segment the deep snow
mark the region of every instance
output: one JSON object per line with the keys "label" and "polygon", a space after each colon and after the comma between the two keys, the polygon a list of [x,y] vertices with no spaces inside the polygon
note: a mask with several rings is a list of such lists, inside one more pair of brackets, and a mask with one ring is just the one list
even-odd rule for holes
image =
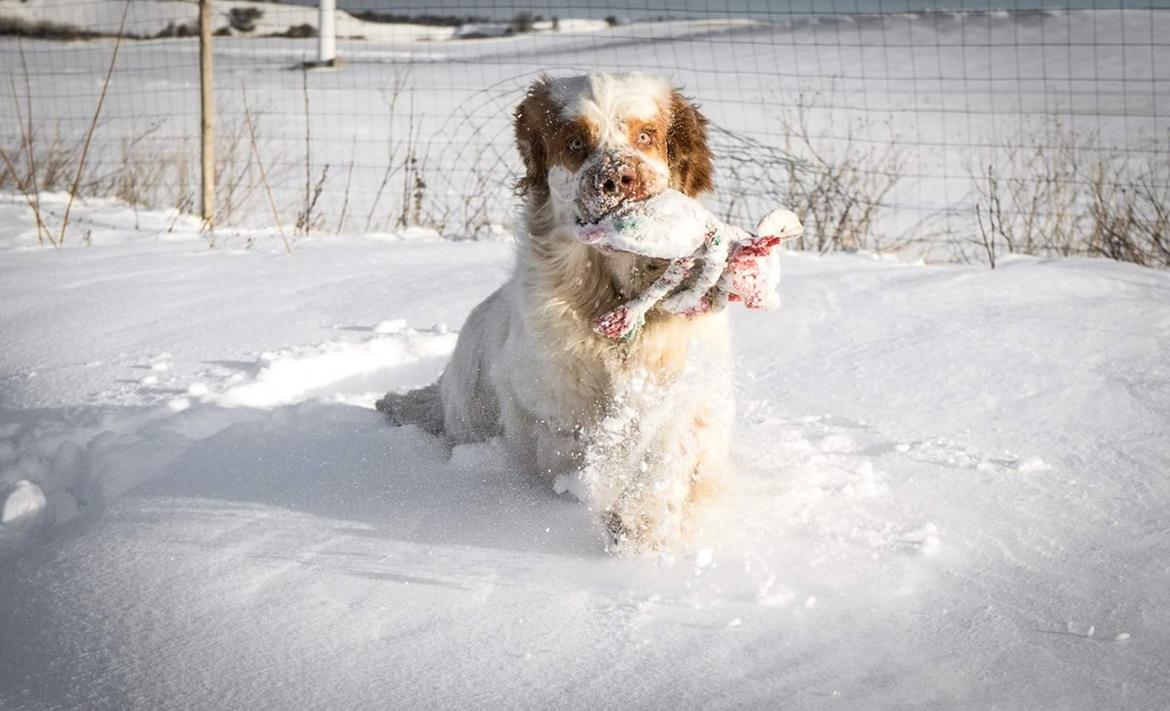
{"label": "deep snow", "polygon": [[1170,274],[1105,261],[1012,259],[995,269],[908,264],[858,256],[784,254],[783,309],[774,313],[734,311],[739,409],[734,449],[740,472],[735,494],[693,548],[659,556],[613,558],[583,505],[518,476],[496,443],[446,449],[419,430],[389,428],[370,405],[382,391],[425,384],[439,372],[466,312],[505,278],[512,253],[506,243],[452,243],[419,235],[312,239],[286,257],[271,233],[244,251],[249,233],[220,234],[214,250],[182,220],[98,202],[78,209],[95,245],[30,249],[32,218],[11,196],[0,208],[0,351],[0,479],[15,513],[0,529],[0,708],[746,708],[1161,709],[1170,697],[1169,376]]}

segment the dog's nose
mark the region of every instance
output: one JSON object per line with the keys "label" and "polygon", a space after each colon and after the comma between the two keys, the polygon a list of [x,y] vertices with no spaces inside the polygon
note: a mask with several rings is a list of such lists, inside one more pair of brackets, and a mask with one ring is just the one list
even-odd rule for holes
{"label": "dog's nose", "polygon": [[615,197],[622,195],[628,197],[637,197],[640,192],[640,187],[636,170],[628,163],[623,162],[615,165],[603,171],[601,175],[600,188],[605,195]]}

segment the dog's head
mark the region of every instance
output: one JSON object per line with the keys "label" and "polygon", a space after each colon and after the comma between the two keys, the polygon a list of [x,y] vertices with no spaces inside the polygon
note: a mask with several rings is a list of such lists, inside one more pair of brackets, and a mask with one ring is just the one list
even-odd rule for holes
{"label": "dog's head", "polygon": [[542,77],[533,84],[514,113],[517,147],[525,163],[525,174],[518,185],[529,201],[552,210],[554,222],[594,222],[627,202],[645,199],[670,186],[692,196],[711,189],[713,168],[707,141],[706,120],[695,106],[666,80],[639,74],[597,74],[557,79]]}

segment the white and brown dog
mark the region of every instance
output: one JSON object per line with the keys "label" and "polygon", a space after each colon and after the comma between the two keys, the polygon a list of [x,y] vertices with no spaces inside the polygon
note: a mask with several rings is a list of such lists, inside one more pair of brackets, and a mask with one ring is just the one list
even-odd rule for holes
{"label": "white and brown dog", "polygon": [[679,543],[694,531],[702,504],[723,487],[728,473],[729,429],[733,414],[728,327],[723,312],[690,319],[654,310],[631,341],[617,342],[593,333],[591,321],[649,285],[667,264],[628,253],[599,251],[573,238],[578,224],[594,221],[628,201],[640,200],[670,186],[693,197],[712,188],[712,155],[707,143],[706,118],[666,80],[642,75],[597,73],[569,78],[539,78],[515,111],[515,138],[526,169],[518,187],[524,201],[527,232],[520,237],[514,273],[506,283],[472,311],[461,332],[451,361],[435,385],[403,395],[390,394],[377,405],[397,424],[413,423],[459,444],[502,437],[524,467],[560,483],[576,478],[585,484],[583,497],[600,515],[613,539],[638,550]]}

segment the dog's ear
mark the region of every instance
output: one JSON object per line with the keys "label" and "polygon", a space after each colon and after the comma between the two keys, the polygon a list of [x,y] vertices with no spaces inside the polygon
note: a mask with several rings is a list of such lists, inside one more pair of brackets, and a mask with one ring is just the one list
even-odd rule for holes
{"label": "dog's ear", "polygon": [[713,189],[713,171],[712,154],[708,145],[707,130],[708,121],[695,104],[677,90],[673,90],[671,96],[670,121],[667,133],[667,154],[671,177],[670,182],[672,187],[692,197]]}
{"label": "dog's ear", "polygon": [[516,191],[522,195],[535,191],[546,193],[548,189],[547,178],[548,171],[547,150],[544,137],[549,132],[553,116],[553,102],[550,88],[551,78],[543,74],[529,88],[523,101],[518,105],[513,113],[516,145],[525,166],[525,175],[517,182]]}

